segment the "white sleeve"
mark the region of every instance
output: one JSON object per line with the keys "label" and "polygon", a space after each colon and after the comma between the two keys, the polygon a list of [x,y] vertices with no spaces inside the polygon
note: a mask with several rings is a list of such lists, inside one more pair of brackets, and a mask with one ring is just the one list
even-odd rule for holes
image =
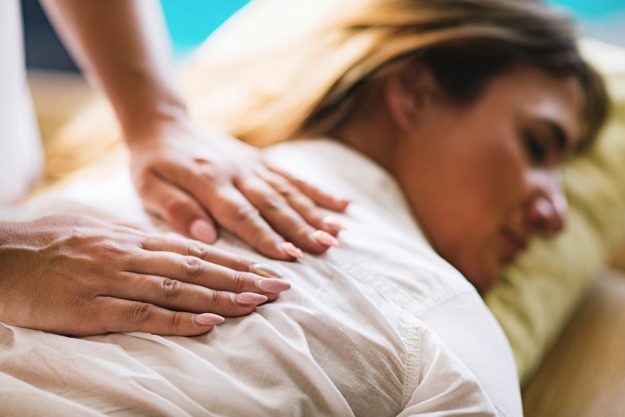
{"label": "white sleeve", "polygon": [[468,369],[485,392],[496,410],[498,415],[508,417],[519,417],[523,415],[518,375],[516,371],[516,365],[508,341],[500,327],[479,296],[471,293],[463,293],[449,300],[428,311],[423,319],[426,324],[444,343],[447,349]]}
{"label": "white sleeve", "polygon": [[404,408],[398,417],[419,416],[437,417],[450,416],[469,416],[476,417],[497,416],[497,413],[487,394],[469,369],[447,348],[442,340],[430,329],[424,327],[420,340],[420,356],[416,388]]}

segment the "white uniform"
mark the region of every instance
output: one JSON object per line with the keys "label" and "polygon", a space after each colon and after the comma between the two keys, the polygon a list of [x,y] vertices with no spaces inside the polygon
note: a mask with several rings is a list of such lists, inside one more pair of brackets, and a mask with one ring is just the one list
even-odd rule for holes
{"label": "white uniform", "polygon": [[[339,216],[350,228],[341,234],[342,246],[318,257],[307,255],[298,263],[280,263],[293,287],[275,302],[261,307],[250,316],[228,320],[208,334],[196,338],[155,336],[143,333],[118,334],[78,339],[0,325],[0,415],[94,416],[111,415],[190,416],[458,416],[522,416],[516,367],[505,336],[473,287],[460,274],[433,251],[415,223],[396,183],[381,169],[361,155],[331,140],[288,143],[269,150],[270,158],[292,172],[325,189],[353,199],[347,214]],[[88,181],[66,189],[64,197],[37,203],[41,207],[67,209],[84,203],[126,219],[142,219],[140,206],[126,172],[98,184]],[[234,237],[225,234],[216,246],[238,253],[264,259]],[[31,210],[29,216],[39,215],[42,211]]]}
{"label": "white uniform", "polygon": [[19,0],[1,0],[0,5],[0,203],[17,200],[28,192],[41,173],[42,167],[43,153],[27,84],[24,61],[22,30],[19,6]]}

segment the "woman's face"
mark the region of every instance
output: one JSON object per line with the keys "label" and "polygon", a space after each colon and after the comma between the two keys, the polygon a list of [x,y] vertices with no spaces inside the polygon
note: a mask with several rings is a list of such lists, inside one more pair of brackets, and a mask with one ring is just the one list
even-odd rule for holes
{"label": "woman's face", "polygon": [[498,277],[501,267],[515,259],[525,248],[532,235],[558,232],[564,227],[567,206],[557,171],[558,166],[575,147],[581,98],[580,86],[574,78],[559,79],[531,67],[519,67],[491,81],[478,99],[467,105],[458,105],[435,94],[422,105],[418,123],[399,140],[392,170],[407,195],[416,216],[434,248],[446,259],[455,266],[480,290],[488,288]]}

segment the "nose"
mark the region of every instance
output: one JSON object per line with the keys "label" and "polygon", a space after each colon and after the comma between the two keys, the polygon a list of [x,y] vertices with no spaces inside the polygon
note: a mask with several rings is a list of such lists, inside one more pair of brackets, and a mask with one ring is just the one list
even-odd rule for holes
{"label": "nose", "polygon": [[568,208],[567,201],[563,189],[560,175],[557,170],[554,169],[535,174],[534,181],[535,187],[527,207],[526,220],[529,227],[533,230],[539,233],[544,233],[555,234],[561,231],[565,225]]}

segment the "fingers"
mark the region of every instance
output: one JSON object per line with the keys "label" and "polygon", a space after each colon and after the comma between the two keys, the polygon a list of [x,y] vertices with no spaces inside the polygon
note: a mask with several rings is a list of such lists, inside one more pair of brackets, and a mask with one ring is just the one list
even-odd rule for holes
{"label": "fingers", "polygon": [[245,241],[264,255],[274,259],[285,260],[292,260],[302,255],[297,250],[293,250],[292,246],[273,230],[261,216],[258,210],[234,187],[230,185],[221,187],[211,196],[204,196],[202,202],[205,206],[209,207],[211,213],[219,223]]}
{"label": "fingers", "polygon": [[[240,181],[236,185],[243,194],[253,205],[259,209],[260,213],[272,226],[278,233],[295,244],[297,246],[311,253],[319,254],[325,252],[329,247],[339,245],[334,240],[328,245],[318,239],[319,233],[315,233],[320,229],[311,226],[306,220],[287,203],[286,199],[263,180],[257,177],[250,177]],[[321,218],[313,219],[320,227],[322,224]]]}
{"label": "fingers", "polygon": [[173,311],[142,302],[125,300],[109,297],[99,297],[94,300],[94,308],[100,321],[101,331],[109,333],[139,331],[162,335],[194,336],[206,333],[214,327],[224,321],[223,317],[211,313],[195,314],[187,312]]}
{"label": "fingers", "polygon": [[166,181],[154,176],[150,176],[143,188],[148,195],[144,196],[148,209],[159,217],[163,219],[172,227],[180,233],[206,243],[212,243],[217,239],[217,235],[215,227],[212,221],[202,208],[190,195]]}
{"label": "fingers", "polygon": [[[160,252],[171,252],[179,254],[185,257],[195,257],[211,263],[220,265],[233,271],[250,272],[256,275],[248,275],[251,279],[256,281],[255,286],[272,301],[277,298],[279,293],[290,287],[287,285],[277,285],[280,289],[279,291],[274,289],[267,290],[267,285],[276,287],[275,282],[273,285],[271,280],[266,280],[259,284],[258,280],[262,278],[285,278],[285,272],[276,265],[264,262],[257,262],[252,259],[236,255],[202,243],[197,241],[186,239],[172,234],[166,235],[148,236],[142,239],[141,244],[142,248],[149,251]],[[251,290],[252,286],[248,285],[246,290]],[[236,288],[237,284],[233,284],[231,288]],[[151,269],[149,273],[155,273]]]}
{"label": "fingers", "polygon": [[272,172],[268,172],[263,176],[264,180],[274,188],[286,201],[305,221],[316,229],[323,230],[335,236],[342,230],[346,229],[345,225],[337,219],[327,215],[308,197],[283,177]]}
{"label": "fingers", "polygon": [[246,315],[252,312],[256,306],[268,301],[268,297],[262,294],[247,292],[234,293],[187,283],[174,279],[153,275],[138,274],[127,272],[123,275],[128,285],[119,285],[107,293],[107,295],[117,298],[143,302],[168,309],[196,313],[204,313],[208,312],[230,317],[236,317]]}
{"label": "fingers", "polygon": [[166,277],[188,283],[220,291],[227,291],[235,293],[254,292],[269,296],[274,296],[290,288],[290,284],[284,280],[273,278],[268,278],[248,272],[233,270],[220,265],[208,262],[193,256],[185,256],[173,253],[144,251],[128,260],[126,271],[139,274]]}
{"label": "fingers", "polygon": [[276,265],[263,262],[258,262],[250,258],[237,255],[197,241],[183,238],[173,234],[164,234],[160,235],[151,235],[144,237],[141,241],[141,247],[146,250],[151,251],[173,252],[181,255],[199,258],[205,261],[220,265],[233,270],[244,272],[251,272],[264,277],[271,278],[284,278],[285,274],[283,270]]}
{"label": "fingers", "polygon": [[[215,263],[234,270],[248,272],[253,272],[255,267],[255,261],[251,259],[235,255],[198,241],[183,238],[173,234],[148,235],[141,240],[141,247],[146,250],[150,251],[173,252],[182,255],[196,257],[208,262]],[[279,273],[274,277],[281,277]]]}
{"label": "fingers", "polygon": [[349,204],[349,200],[345,199],[341,199],[323,191],[316,187],[292,175],[287,172],[272,166],[267,166],[271,171],[286,179],[305,195],[318,205],[335,211],[344,212]]}

